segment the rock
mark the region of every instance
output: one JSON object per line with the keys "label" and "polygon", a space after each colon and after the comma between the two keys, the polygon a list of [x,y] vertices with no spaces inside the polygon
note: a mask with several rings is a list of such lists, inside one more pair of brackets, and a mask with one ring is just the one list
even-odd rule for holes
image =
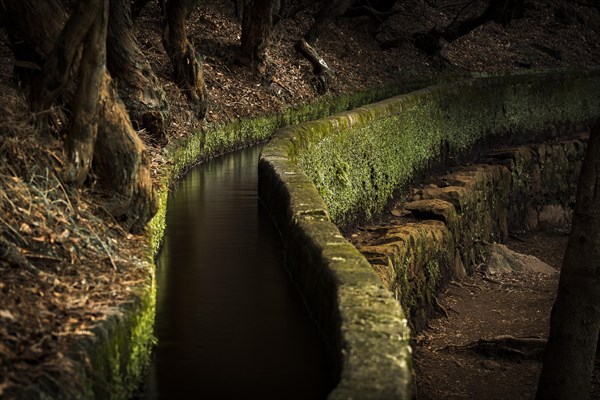
{"label": "rock", "polygon": [[439,199],[428,199],[426,200],[420,200],[411,202],[404,204],[404,209],[411,211],[416,218],[423,219],[433,219],[440,220],[447,223],[449,222],[453,222],[456,217],[455,207],[450,202]]}
{"label": "rock", "polygon": [[496,361],[488,359],[481,361],[481,365],[484,369],[493,371],[494,370],[504,370],[507,368],[504,368],[501,364]]}
{"label": "rock", "polygon": [[500,244],[493,244],[488,246],[490,251],[487,266],[487,272],[492,274],[505,273],[516,271],[521,272],[530,272],[548,274],[554,274],[558,272],[554,268],[540,260],[536,257],[515,252],[511,250],[504,245]]}
{"label": "rock", "polygon": [[547,229],[565,227],[568,223],[568,216],[565,212],[564,206],[558,205],[547,205],[542,207],[539,213],[539,227],[542,229]]}
{"label": "rock", "polygon": [[460,253],[458,250],[456,250],[454,259],[454,263],[452,267],[452,276],[458,280],[462,280],[462,279],[466,278],[467,275],[466,270],[461,258]]}
{"label": "rock", "polygon": [[538,213],[537,212],[532,206],[528,206],[525,212],[524,223],[524,227],[526,231],[532,231],[537,229],[539,221]]}

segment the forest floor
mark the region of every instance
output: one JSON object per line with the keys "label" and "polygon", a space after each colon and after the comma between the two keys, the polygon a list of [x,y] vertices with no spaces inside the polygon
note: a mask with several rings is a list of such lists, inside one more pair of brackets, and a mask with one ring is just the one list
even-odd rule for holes
{"label": "forest floor", "polygon": [[[446,399],[451,400],[481,399],[500,400],[534,399],[542,363],[543,355],[538,352],[528,353],[533,349],[525,349],[524,354],[503,351],[496,346],[484,345],[471,346],[481,340],[496,339],[504,335],[520,338],[536,338],[547,339],[551,309],[556,293],[560,268],[568,237],[565,231],[542,231],[525,234],[508,242],[508,247],[517,252],[535,256],[556,269],[556,274],[544,274],[528,272],[514,272],[495,275],[490,279],[483,273],[476,273],[459,282],[451,282],[437,300],[448,313],[429,320],[426,328],[414,337],[414,351],[418,398],[422,400]],[[600,372],[597,367],[592,380],[593,389],[592,398],[600,399]]]}
{"label": "forest floor", "polygon": [[[125,233],[100,204],[103,194],[93,179],[80,190],[63,185],[60,179],[63,137],[41,136],[34,126],[25,91],[13,80],[13,57],[4,32],[0,35],[0,397],[14,398],[45,376],[66,383],[76,373],[66,355],[70,345],[111,315],[117,307],[131,300],[132,288],[149,279],[149,268],[140,260],[147,251],[143,237]],[[135,25],[137,38],[170,99],[172,117],[168,136],[171,141],[210,125],[277,112],[285,108],[314,100],[317,96],[311,84],[311,65],[294,51],[293,45],[311,24],[317,6],[311,6],[281,21],[275,28],[267,54],[267,76],[257,77],[233,62],[240,40],[240,22],[234,12],[233,1],[204,0],[190,16],[187,30],[203,60],[209,99],[207,118],[201,122],[171,77],[171,65],[162,47],[160,13],[154,2],[147,6]],[[490,22],[445,47],[442,53],[458,72],[487,72],[600,65],[600,12],[579,3],[563,0],[529,0],[524,17],[506,27]],[[330,94],[346,93],[388,83],[415,79],[446,73],[408,41],[395,48],[383,51],[378,43],[450,23],[462,8],[461,18],[480,13],[487,2],[475,0],[466,9],[464,2],[452,0],[410,0],[401,2],[402,11],[383,22],[366,17],[340,18],[319,38],[316,48],[334,71]],[[454,328],[440,325],[468,312],[472,307],[448,303],[450,320],[433,320],[431,326],[438,330],[424,331],[416,340],[424,345],[417,352],[420,391],[423,398],[445,398],[462,389],[455,381],[466,382],[480,390],[476,397],[491,397],[502,389],[483,380],[471,380],[467,373],[445,378],[442,364],[458,373],[482,368],[480,359],[461,361],[456,354],[433,350],[451,343],[459,344],[498,332],[473,331],[470,325]],[[541,287],[550,296],[538,304],[537,291],[524,291],[512,306],[527,309],[531,300],[540,311],[539,324],[546,321],[554,283],[544,281]],[[515,295],[507,289],[476,281],[477,275],[466,281],[504,297],[504,303]],[[147,143],[156,177],[165,161],[162,149]],[[465,300],[471,295],[466,286],[451,286],[446,296],[450,302],[462,295]],[[430,369],[425,362],[427,352],[450,359],[446,365],[432,358]],[[460,328],[461,338],[442,339],[438,333]],[[522,397],[528,391],[511,391],[513,400]],[[475,320],[496,311],[479,310]],[[543,330],[537,330],[523,334],[544,334]]]}

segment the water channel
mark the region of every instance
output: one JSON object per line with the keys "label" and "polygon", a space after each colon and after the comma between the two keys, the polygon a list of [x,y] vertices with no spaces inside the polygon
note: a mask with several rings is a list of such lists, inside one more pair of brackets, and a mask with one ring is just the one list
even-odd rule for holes
{"label": "water channel", "polygon": [[142,395],[144,399],[286,399],[323,400],[332,387],[324,346],[305,308],[300,296],[285,270],[283,249],[280,237],[268,215],[259,204],[257,192],[257,163],[261,146],[241,150],[195,167],[176,186],[168,202],[166,238],[157,263],[157,312],[155,329],[158,342]]}

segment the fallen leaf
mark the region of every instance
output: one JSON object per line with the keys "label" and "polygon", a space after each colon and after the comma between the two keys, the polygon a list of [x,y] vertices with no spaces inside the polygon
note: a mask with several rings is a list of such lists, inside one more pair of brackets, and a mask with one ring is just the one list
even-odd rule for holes
{"label": "fallen leaf", "polygon": [[13,321],[16,320],[16,319],[12,313],[8,310],[0,310],[0,318],[8,319]]}

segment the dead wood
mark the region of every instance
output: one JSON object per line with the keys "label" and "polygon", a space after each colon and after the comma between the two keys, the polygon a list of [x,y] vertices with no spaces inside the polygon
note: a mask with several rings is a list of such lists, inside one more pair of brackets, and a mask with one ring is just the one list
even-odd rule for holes
{"label": "dead wood", "polygon": [[306,57],[313,67],[313,75],[314,73],[313,85],[318,94],[323,94],[329,90],[329,85],[333,72],[325,61],[305,39],[300,39],[295,45],[296,50]]}

